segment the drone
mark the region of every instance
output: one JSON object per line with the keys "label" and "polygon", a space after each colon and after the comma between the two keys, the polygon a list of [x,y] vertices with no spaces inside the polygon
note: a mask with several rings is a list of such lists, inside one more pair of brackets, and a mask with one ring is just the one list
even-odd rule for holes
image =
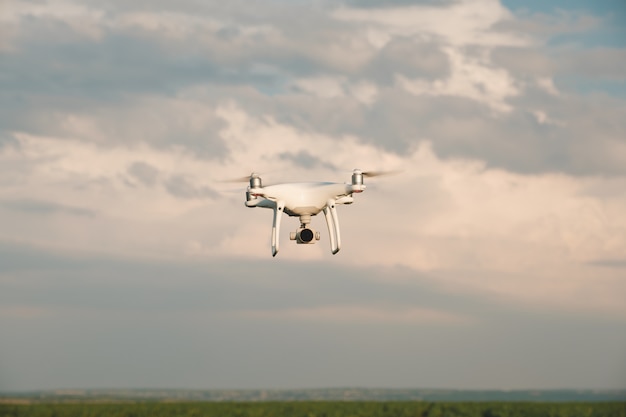
{"label": "drone", "polygon": [[328,228],[331,250],[333,256],[339,252],[341,245],[339,223],[336,206],[340,204],[348,205],[354,202],[353,194],[363,192],[366,188],[363,182],[363,177],[372,177],[386,174],[389,172],[365,171],[354,169],[352,173],[351,183],[317,182],[286,183],[264,186],[258,173],[253,173],[248,177],[241,178],[240,180],[249,182],[246,193],[246,200],[245,205],[250,208],[259,207],[273,209],[273,221],[271,237],[271,243],[272,257],[276,256],[279,250],[279,237],[281,218],[284,213],[292,217],[299,217],[300,227],[294,232],[290,232],[290,240],[294,240],[299,244],[313,244],[320,239],[320,233],[310,227],[311,217],[323,212]]}

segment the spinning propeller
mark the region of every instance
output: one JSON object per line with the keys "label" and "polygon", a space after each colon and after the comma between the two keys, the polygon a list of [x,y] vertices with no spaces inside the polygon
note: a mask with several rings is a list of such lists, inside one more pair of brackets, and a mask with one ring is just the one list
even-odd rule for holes
{"label": "spinning propeller", "polygon": [[251,178],[255,177],[259,177],[259,173],[252,172],[252,173],[246,176],[229,179],[223,180],[220,182],[231,183],[235,183],[248,182]]}
{"label": "spinning propeller", "polygon": [[[361,174],[365,177],[374,177],[392,175],[398,174],[401,171],[395,170],[391,170],[393,171],[361,171]],[[353,171],[357,171],[359,170],[355,170]]]}

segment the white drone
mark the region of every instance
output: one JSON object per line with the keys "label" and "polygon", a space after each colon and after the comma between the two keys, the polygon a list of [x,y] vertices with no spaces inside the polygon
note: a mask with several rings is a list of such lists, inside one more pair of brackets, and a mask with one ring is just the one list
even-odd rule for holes
{"label": "white drone", "polygon": [[340,249],[341,243],[336,204],[353,204],[353,193],[362,193],[366,187],[363,183],[363,178],[386,174],[386,172],[364,172],[355,168],[352,174],[351,183],[312,182],[275,184],[263,187],[261,179],[258,174],[254,173],[240,180],[249,180],[249,185],[246,192],[246,199],[245,206],[250,207],[272,208],[274,212],[271,240],[272,253],[275,257],[279,250],[279,235],[281,218],[283,213],[300,219],[300,228],[290,234],[290,240],[296,240],[298,244],[311,244],[320,239],[320,233],[309,227],[312,217],[323,211],[329,231],[331,250],[334,256]]}

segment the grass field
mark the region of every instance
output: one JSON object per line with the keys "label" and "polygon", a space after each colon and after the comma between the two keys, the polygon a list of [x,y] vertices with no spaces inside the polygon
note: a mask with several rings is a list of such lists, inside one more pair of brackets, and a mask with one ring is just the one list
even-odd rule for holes
{"label": "grass field", "polygon": [[77,403],[0,404],[0,417],[106,417],[201,417],[276,417],[280,416],[297,417],[460,417],[599,417],[626,417],[626,403],[610,402],[581,403],[483,402],[454,403],[422,402],[225,402],[188,402],[182,403],[144,402],[142,403]]}

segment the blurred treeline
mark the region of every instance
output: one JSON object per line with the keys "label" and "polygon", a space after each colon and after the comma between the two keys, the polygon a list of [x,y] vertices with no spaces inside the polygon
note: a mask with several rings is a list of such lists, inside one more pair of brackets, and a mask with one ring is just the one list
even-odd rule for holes
{"label": "blurred treeline", "polygon": [[0,417],[193,417],[281,417],[460,417],[626,417],[626,403],[607,402],[579,403],[486,402],[450,403],[410,402],[251,402],[247,403],[235,402],[209,402],[175,403],[143,402],[145,403],[83,403],[69,404],[65,403],[31,404],[0,404]]}

